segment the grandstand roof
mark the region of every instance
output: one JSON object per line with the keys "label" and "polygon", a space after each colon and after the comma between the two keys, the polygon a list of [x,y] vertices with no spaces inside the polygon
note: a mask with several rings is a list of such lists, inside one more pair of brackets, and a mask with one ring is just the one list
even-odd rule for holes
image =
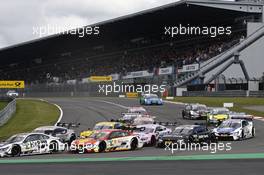
{"label": "grandstand roof", "polygon": [[[245,13],[261,13],[257,10],[247,10],[239,9],[233,10],[221,5],[226,5],[230,6],[235,5],[258,6],[259,4],[248,2],[213,1],[197,0],[183,0],[147,10],[116,18],[90,25],[88,26],[98,26],[102,27],[103,34],[99,37],[94,36],[83,38],[77,38],[73,36],[58,34],[49,36],[0,49],[0,57],[3,64],[9,64],[26,59],[30,59],[51,57],[55,57],[62,53],[80,50],[86,47],[91,47],[99,45],[108,41],[113,41],[113,39],[126,38],[126,39],[145,35],[151,33],[152,30],[158,30],[159,25],[170,25],[175,24],[175,21],[180,22],[188,21],[190,23],[202,23],[208,21],[213,21],[216,19],[224,19],[230,17],[238,17]],[[211,7],[218,7],[216,9]],[[207,14],[214,14],[213,16]]]}

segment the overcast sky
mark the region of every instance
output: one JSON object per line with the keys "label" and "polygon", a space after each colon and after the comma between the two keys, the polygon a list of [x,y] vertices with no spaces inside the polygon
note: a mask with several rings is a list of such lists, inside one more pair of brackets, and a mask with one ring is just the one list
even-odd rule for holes
{"label": "overcast sky", "polygon": [[38,35],[34,34],[33,29],[34,28],[51,25],[62,28],[66,30],[91,24],[116,17],[125,15],[146,9],[177,1],[178,0],[7,0],[0,0],[0,48],[6,47],[12,45],[38,38]]}

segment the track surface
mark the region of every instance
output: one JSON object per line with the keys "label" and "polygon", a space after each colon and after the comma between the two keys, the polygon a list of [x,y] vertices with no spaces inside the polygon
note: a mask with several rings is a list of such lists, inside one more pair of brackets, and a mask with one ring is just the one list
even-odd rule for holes
{"label": "track surface", "polygon": [[[114,169],[119,170],[123,174],[138,174],[136,173],[141,174],[159,174],[163,173],[167,174],[171,174],[176,171],[182,174],[188,169],[189,173],[201,174],[205,172],[217,174],[232,172],[232,174],[236,174],[236,172],[249,172],[255,171],[260,173],[259,169],[263,164],[263,159],[255,160],[251,159],[249,164],[247,160],[211,161],[159,161],[119,162],[81,163],[57,164],[41,164],[31,165],[23,164],[17,165],[11,170],[7,168],[13,165],[0,165],[1,171],[6,173],[11,172],[11,174],[48,174],[51,172],[55,173],[54,169],[57,169],[56,174],[73,174],[73,169],[75,174],[86,174],[82,172],[89,172],[89,174],[109,174],[114,173]],[[95,123],[113,119],[119,119],[121,112],[125,112],[127,107],[134,106],[139,106],[138,101],[133,99],[103,98],[47,98],[48,101],[58,104],[62,109],[64,114],[61,122],[72,122],[81,123],[80,127],[75,129],[77,133],[83,130],[93,127]],[[172,154],[171,151],[150,147],[146,147],[140,150],[134,151],[117,152],[96,154],[85,154],[79,155],[77,154],[63,153],[52,155],[26,156],[18,159],[36,159],[59,158],[74,158],[85,157],[94,158],[129,157],[152,156],[168,156],[191,155],[211,154],[210,151],[177,151]],[[236,142],[231,142],[232,150],[227,152],[225,151],[219,151],[215,154],[240,153],[256,153],[263,152],[264,148],[264,133],[263,122],[255,121],[256,132],[257,134],[255,138]],[[182,105],[166,103],[162,106],[146,106],[146,107],[150,114],[156,116],[158,121],[167,121],[174,122],[176,121],[180,124],[190,124],[198,121],[182,120],[181,115]],[[23,173],[18,170],[23,168]],[[193,167],[190,169],[187,167]]]}
{"label": "track surface", "polygon": [[92,163],[64,164],[35,164],[4,165],[0,166],[1,169],[0,174],[9,175],[47,175],[51,174],[58,175],[92,175],[96,174],[103,175],[142,175],[140,174],[148,175],[173,175],[177,174],[182,175],[207,175],[205,174],[218,175],[228,174],[235,175],[257,175],[257,174],[261,175],[263,171],[263,160],[220,160],[216,161],[151,161],[121,162],[100,162]]}
{"label": "track surface", "polygon": [[[74,98],[70,99],[66,98],[61,98],[57,99],[46,99],[61,106],[64,112],[62,122],[74,122],[81,123],[80,127],[75,130],[79,132],[93,127],[95,123],[102,121],[120,118],[120,114],[126,111],[126,107],[139,106],[139,101],[134,99],[114,98]],[[231,142],[232,150],[228,152],[224,151],[220,151],[216,153],[254,153],[263,152],[264,148],[264,133],[263,122],[255,121],[256,133],[257,134],[255,138],[242,141]],[[175,104],[166,103],[162,106],[145,106],[151,115],[156,116],[157,121],[161,121],[168,122],[166,121],[174,122],[176,121],[180,124],[189,124],[202,121],[183,120],[181,116],[181,112],[184,106]],[[74,156],[79,157],[120,157],[143,156],[158,156],[171,155],[171,151],[166,151],[163,149],[159,149],[151,147],[146,147],[141,150],[133,151],[105,153],[101,154],[78,155],[66,154],[51,155],[37,156],[33,156],[38,158],[43,157],[70,157]],[[178,155],[211,154],[210,151],[176,151],[173,155]]]}

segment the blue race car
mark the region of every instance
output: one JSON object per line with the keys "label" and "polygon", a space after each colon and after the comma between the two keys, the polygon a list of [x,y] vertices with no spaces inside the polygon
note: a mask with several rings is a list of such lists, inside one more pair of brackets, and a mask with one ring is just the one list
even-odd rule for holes
{"label": "blue race car", "polygon": [[143,105],[163,105],[163,100],[160,98],[155,94],[145,94],[141,96],[140,100],[140,104]]}

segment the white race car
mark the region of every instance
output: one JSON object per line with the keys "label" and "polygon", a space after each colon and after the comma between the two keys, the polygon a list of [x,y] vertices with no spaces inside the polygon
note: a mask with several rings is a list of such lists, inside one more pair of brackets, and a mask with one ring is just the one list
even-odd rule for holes
{"label": "white race car", "polygon": [[0,157],[12,156],[15,157],[25,155],[43,154],[48,153],[54,153],[56,152],[65,150],[65,146],[66,145],[61,142],[60,142],[59,138],[50,136],[45,134],[37,133],[24,133],[22,134],[18,134],[11,137],[7,140],[4,142],[0,144]]}
{"label": "white race car", "polygon": [[157,124],[147,124],[143,125],[140,125],[136,126],[136,128],[134,132],[134,134],[138,134],[140,139],[144,142],[145,146],[146,145],[154,146],[155,145],[158,138],[159,137],[164,135],[167,134],[171,133],[172,131],[171,129],[161,125]]}
{"label": "white race car", "polygon": [[122,117],[118,120],[125,123],[126,123],[130,125],[139,125],[148,124],[152,124],[156,121],[154,121],[155,117],[153,116],[140,114],[138,113],[122,113]]}
{"label": "white race car", "polygon": [[136,113],[144,115],[148,115],[148,114],[147,110],[143,107],[130,107],[127,112],[130,113]]}
{"label": "white race car", "polygon": [[8,91],[6,94],[8,97],[18,97],[19,95],[19,93],[13,90]]}
{"label": "white race car", "polygon": [[216,128],[213,131],[217,139],[223,139],[242,140],[247,138],[251,138],[255,136],[255,128],[253,122],[253,117],[248,115],[234,115],[229,117],[231,118],[229,119],[224,121]]}

